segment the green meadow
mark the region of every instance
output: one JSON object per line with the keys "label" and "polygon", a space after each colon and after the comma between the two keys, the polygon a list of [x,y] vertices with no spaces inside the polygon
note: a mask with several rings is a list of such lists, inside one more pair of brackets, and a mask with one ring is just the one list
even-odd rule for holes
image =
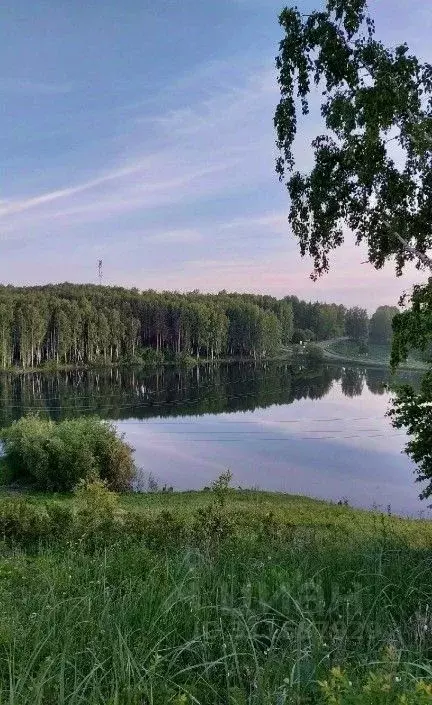
{"label": "green meadow", "polygon": [[223,481],[204,492],[114,495],[98,481],[81,487],[74,495],[3,494],[0,503],[0,528],[3,539],[0,563],[0,704],[126,704],[279,705],[283,703],[430,703],[432,628],[431,611],[432,525],[425,520],[410,520],[299,497],[251,491],[230,490]]}

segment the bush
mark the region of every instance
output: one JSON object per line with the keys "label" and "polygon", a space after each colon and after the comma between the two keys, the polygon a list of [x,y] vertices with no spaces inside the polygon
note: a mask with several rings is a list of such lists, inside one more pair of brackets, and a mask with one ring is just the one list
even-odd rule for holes
{"label": "bush", "polygon": [[150,347],[144,347],[139,352],[139,356],[142,364],[155,366],[163,364],[165,360],[163,352]]}
{"label": "bush", "polygon": [[197,365],[197,360],[193,357],[187,352],[183,351],[174,355],[173,361],[178,365],[188,367],[192,367]]}
{"label": "bush", "polygon": [[163,352],[149,347],[142,348],[137,348],[134,353],[130,351],[122,356],[120,362],[125,365],[136,366],[159,366],[164,364],[165,360],[165,356]]}
{"label": "bush", "polygon": [[314,364],[323,362],[324,358],[324,354],[323,349],[316,345],[309,343],[305,347],[305,354],[309,363]]}
{"label": "bush", "polygon": [[124,437],[118,435],[115,426],[94,417],[65,420],[58,423],[29,414],[2,431],[0,436],[4,446],[4,459],[5,475],[12,481],[22,481],[36,485],[38,489],[56,491],[71,491],[80,480],[85,480],[95,476],[106,482],[109,489],[117,491],[129,490],[135,475],[135,467],[132,455],[133,449],[124,442]]}
{"label": "bush", "polygon": [[10,539],[25,544],[36,541],[49,536],[51,527],[50,520],[47,510],[43,507],[38,507],[27,501],[21,498],[13,498],[3,501],[0,505],[0,534],[2,539]]}
{"label": "bush", "polygon": [[81,539],[92,537],[97,537],[102,540],[114,536],[119,532],[123,525],[124,511],[120,508],[118,495],[108,489],[107,483],[96,477],[92,477],[87,480],[81,480],[75,490],[75,526]]}
{"label": "bush", "polygon": [[314,332],[309,329],[300,329],[296,328],[298,329],[294,329],[292,337],[292,343],[296,344],[309,342],[315,340],[316,336]]}

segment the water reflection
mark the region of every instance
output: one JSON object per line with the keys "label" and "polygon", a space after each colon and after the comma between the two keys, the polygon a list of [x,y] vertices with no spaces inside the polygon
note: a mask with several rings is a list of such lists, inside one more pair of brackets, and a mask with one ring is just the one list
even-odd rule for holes
{"label": "water reflection", "polygon": [[334,384],[340,380],[343,394],[349,397],[362,395],[364,383],[373,394],[382,395],[389,376],[384,370],[322,366],[317,369],[297,368],[284,363],[263,365],[231,364],[185,369],[163,368],[155,371],[122,368],[99,371],[74,371],[52,374],[37,373],[21,374],[4,374],[0,376],[0,423],[4,425],[32,410],[45,412],[52,418],[56,419],[90,413],[114,420],[133,418],[144,419],[152,417],[233,413],[295,402],[302,399],[319,400],[329,394]]}
{"label": "water reflection", "polygon": [[[354,505],[370,508],[374,504],[391,505],[393,512],[415,514],[425,508],[418,498],[421,487],[414,482],[413,466],[402,452],[406,440],[405,435],[392,429],[386,414],[389,398],[386,386],[390,381],[388,373],[381,369],[323,365],[315,369],[274,363],[265,365],[232,364],[186,369],[165,368],[160,370],[118,369],[47,374],[0,375],[0,424],[7,424],[30,410],[39,411],[55,419],[86,414],[96,414],[116,421],[136,450],[136,461],[146,474],[151,472],[160,482],[176,489],[202,488],[228,467],[233,471],[236,484],[339,500],[345,497]],[[416,382],[416,374],[404,373],[404,381]]]}
{"label": "water reflection", "polygon": [[360,396],[363,392],[364,380],[364,375],[358,370],[354,368],[349,368],[343,370],[341,388],[344,395],[351,398],[356,396]]}

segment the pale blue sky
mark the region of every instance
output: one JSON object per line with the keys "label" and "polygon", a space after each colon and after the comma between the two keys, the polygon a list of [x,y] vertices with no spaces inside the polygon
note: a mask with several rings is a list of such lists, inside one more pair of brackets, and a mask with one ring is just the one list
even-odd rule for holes
{"label": "pale blue sky", "polygon": [[[396,282],[392,270],[376,273],[362,263],[363,253],[349,244],[335,258],[333,272],[314,286],[309,280],[310,262],[301,260],[286,221],[288,199],[274,172],[273,113],[277,98],[274,63],[280,32],[276,18],[285,3],[271,0],[78,0],[5,0],[0,9],[0,156],[0,281],[8,283],[41,283],[49,281],[96,281],[98,259],[103,258],[106,283],[157,289],[250,290],[364,304],[371,308],[379,302],[393,303],[402,288],[410,285],[415,275]],[[381,0],[370,4],[380,32],[389,43],[405,41],[424,58],[431,60],[432,11],[423,0]],[[307,166],[310,162],[308,146],[316,128],[311,116],[298,143],[298,157]],[[299,0],[297,4],[306,11],[320,6],[318,1]]]}

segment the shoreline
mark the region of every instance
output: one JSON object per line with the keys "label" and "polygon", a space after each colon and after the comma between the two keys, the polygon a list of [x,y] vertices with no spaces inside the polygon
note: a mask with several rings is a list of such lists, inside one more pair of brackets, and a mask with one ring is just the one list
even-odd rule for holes
{"label": "shoreline", "polygon": [[[387,370],[391,372],[390,364],[390,360],[380,360],[376,358],[355,357],[338,353],[332,350],[329,346],[348,339],[345,338],[337,339],[316,342],[316,344],[323,352],[325,360],[330,362],[349,363],[366,367],[379,367]],[[420,361],[411,360],[400,364],[397,369],[393,374],[397,374],[398,370],[422,372],[428,370],[428,364]]]}
{"label": "shoreline", "polygon": [[37,373],[44,373],[48,374],[52,373],[76,371],[99,371],[112,369],[129,368],[147,369],[152,370],[160,368],[169,367],[192,369],[201,366],[206,366],[235,363],[250,364],[263,364],[275,362],[290,362],[293,358],[293,353],[289,354],[284,352],[278,355],[256,359],[243,357],[227,357],[211,359],[204,358],[196,359],[192,358],[186,361],[178,360],[158,362],[133,362],[101,363],[65,364],[30,367],[24,368],[18,367],[0,368],[0,374],[9,374],[19,375]]}
{"label": "shoreline", "polygon": [[[154,370],[160,368],[171,367],[190,369],[198,367],[225,364],[259,364],[291,362],[295,360],[301,360],[303,356],[302,347],[292,344],[283,348],[279,354],[257,359],[246,357],[225,357],[212,359],[202,358],[198,359],[192,358],[185,360],[168,360],[160,362],[106,362],[75,364],[51,364],[25,368],[18,367],[0,368],[0,374],[21,375],[39,373],[52,374],[62,372],[85,371],[104,371],[112,369],[130,368]],[[345,355],[332,350],[329,346],[346,339],[334,339],[330,340],[318,341],[311,343],[323,352],[322,363],[337,363],[342,364],[346,363],[363,367],[377,367],[391,371],[389,360],[382,360],[372,357],[368,358]],[[412,360],[401,364],[396,369],[406,371],[423,372],[428,369],[427,363]]]}

